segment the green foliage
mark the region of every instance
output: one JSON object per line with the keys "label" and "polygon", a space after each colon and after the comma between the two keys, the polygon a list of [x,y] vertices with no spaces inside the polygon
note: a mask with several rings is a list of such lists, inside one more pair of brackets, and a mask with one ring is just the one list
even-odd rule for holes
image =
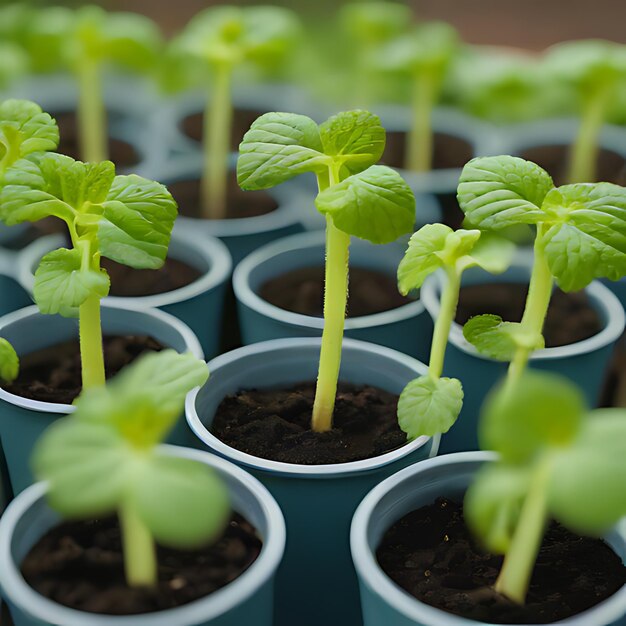
{"label": "green foliage", "polygon": [[19,373],[19,359],[15,350],[11,344],[5,338],[0,338],[0,381],[7,382],[13,382],[17,377]]}
{"label": "green foliage", "polygon": [[2,58],[2,63],[0,66],[0,88],[6,88],[13,81],[26,73],[28,66],[28,59],[25,51],[19,46],[9,42],[4,41],[0,41],[0,58]]}
{"label": "green foliage", "polygon": [[358,2],[347,4],[341,7],[339,17],[344,30],[363,47],[381,43],[407,30],[412,20],[412,12],[410,8],[403,4],[392,2]]}

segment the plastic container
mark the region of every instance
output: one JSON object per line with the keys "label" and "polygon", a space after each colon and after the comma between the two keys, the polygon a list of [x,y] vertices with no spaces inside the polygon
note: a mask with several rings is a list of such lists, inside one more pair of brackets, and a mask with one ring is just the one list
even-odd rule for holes
{"label": "plastic container", "polygon": [[[390,477],[374,488],[361,503],[354,516],[350,537],[352,556],[359,579],[364,620],[363,626],[486,626],[485,622],[470,620],[443,611],[419,601],[399,587],[381,570],[374,555],[382,537],[389,527],[410,511],[432,503],[438,497],[461,499],[478,469],[485,463],[493,461],[497,455],[487,452],[468,452],[441,456],[407,468]],[[620,591],[591,609],[557,623],[563,626],[623,626],[626,621],[626,586]],[[623,526],[608,534],[605,539],[622,559],[626,559],[626,534]]]}
{"label": "plastic container", "polygon": [[[268,341],[241,348],[213,359],[209,364],[211,377],[204,387],[188,394],[186,405],[187,421],[202,445],[243,467],[257,477],[274,495],[285,515],[289,540],[285,556],[277,577],[276,616],[275,626],[316,626],[323,625],[360,626],[361,622],[357,583],[350,557],[348,541],[349,524],[358,503],[373,486],[402,467],[436,454],[438,439],[423,437],[378,457],[349,463],[321,465],[301,465],[273,461],[256,457],[227,446],[210,432],[211,423],[218,405],[228,395],[242,389],[284,387],[316,378],[320,346],[318,337]],[[425,366],[414,359],[387,348],[349,339],[344,339],[340,379],[358,384],[373,384],[398,395],[408,381],[426,372]]]}
{"label": "plastic container", "polygon": [[[242,338],[245,344],[286,337],[321,336],[324,324],[323,318],[295,313],[274,306],[259,296],[258,291],[266,281],[279,276],[287,270],[293,270],[305,267],[323,266],[325,255],[325,232],[319,231],[297,234],[271,243],[250,254],[237,267],[233,275],[233,287],[238,303],[239,319]],[[428,359],[433,327],[432,320],[419,299],[397,308],[375,314],[345,319],[345,336],[386,346],[408,354],[422,360]],[[382,247],[353,237],[350,248],[350,266],[376,270],[390,276],[395,284],[397,267],[404,255],[404,246],[393,243]]]}
{"label": "plastic container", "polygon": [[[71,413],[75,408],[71,405],[51,403],[27,399],[10,393],[0,387],[0,440],[6,460],[10,482],[15,495],[33,483],[33,479],[29,466],[30,455],[35,443],[43,431],[58,417]],[[203,354],[197,338],[187,326],[173,316],[157,310],[138,310],[107,303],[102,306],[101,312],[103,335],[139,334],[151,336],[162,344],[181,353],[190,352],[202,360]],[[0,318],[0,336],[8,340],[20,356],[76,338],[78,334],[78,320],[54,315],[42,315],[36,306],[31,306]],[[184,442],[187,429],[182,419],[169,440],[176,443]]]}
{"label": "plastic container", "polygon": [[256,527],[263,541],[263,547],[256,561],[240,576],[225,587],[203,598],[177,608],[151,613],[129,616],[117,616],[88,613],[68,608],[44,597],[29,586],[20,574],[19,564],[37,540],[59,521],[59,517],[45,502],[46,486],[43,482],[32,486],[13,501],[0,521],[0,585],[16,626],[191,626],[272,626],[274,575],[283,555],[285,544],[285,524],[280,509],[270,494],[259,482],[236,466],[214,456],[198,451],[163,445],[162,453],[196,460],[214,468],[226,483],[229,490],[233,509],[242,515]]}

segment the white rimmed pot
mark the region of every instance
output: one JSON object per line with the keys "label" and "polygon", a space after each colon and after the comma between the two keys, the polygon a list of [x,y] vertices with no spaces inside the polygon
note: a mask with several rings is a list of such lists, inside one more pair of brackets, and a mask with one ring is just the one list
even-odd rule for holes
{"label": "white rimmed pot", "polygon": [[[11,486],[15,495],[33,483],[29,460],[34,444],[45,429],[57,418],[73,412],[75,406],[33,400],[12,394],[0,387],[0,443],[4,452]],[[101,310],[103,335],[148,335],[167,347],[182,353],[189,352],[202,359],[203,353],[197,338],[185,324],[173,316],[158,310],[143,310],[124,307],[111,303],[103,303]],[[0,335],[11,343],[20,357],[78,337],[78,320],[54,315],[42,315],[36,306],[30,306],[0,318]],[[183,419],[179,421],[169,440],[174,443],[186,441],[187,430]]]}
{"label": "white rimmed pot", "polygon": [[[319,231],[296,234],[271,243],[253,252],[238,265],[233,274],[233,286],[238,305],[240,329],[244,344],[286,337],[321,336],[324,324],[323,318],[295,313],[270,304],[259,295],[259,291],[266,281],[279,277],[286,271],[309,267],[323,267],[325,256],[325,232]],[[397,308],[361,317],[347,318],[345,322],[345,336],[386,346],[408,354],[422,360],[427,360],[433,329],[432,319],[418,299]],[[398,265],[403,257],[405,246],[393,243],[382,247],[353,237],[350,248],[350,266],[378,271],[389,276],[395,285]]]}
{"label": "white rimmed pot", "polygon": [[[226,445],[211,433],[211,424],[218,406],[225,397],[242,389],[288,387],[301,381],[316,380],[320,343],[320,338],[275,339],[244,347],[218,357],[209,363],[211,377],[205,386],[188,394],[186,405],[187,421],[202,445],[245,468],[259,479],[276,498],[285,515],[289,539],[285,557],[277,576],[276,626],[318,626],[322,624],[361,625],[357,583],[349,554],[348,535],[351,516],[365,493],[381,480],[402,467],[436,454],[438,439],[422,437],[400,448],[374,458],[342,464],[304,465],[272,461],[247,454]],[[354,384],[372,384],[398,395],[408,382],[426,371],[425,366],[415,359],[387,348],[350,339],[344,339],[340,379]]]}
{"label": "white rimmed pot", "polygon": [[272,626],[274,576],[284,552],[286,535],[283,516],[274,498],[257,480],[233,464],[205,452],[172,446],[161,446],[160,453],[194,460],[206,464],[217,472],[228,488],[233,509],[247,519],[257,530],[263,542],[261,551],[255,562],[233,582],[205,597],[177,608],[129,616],[117,616],[88,613],[63,606],[41,595],[27,584],[19,571],[20,564],[34,544],[51,528],[60,522],[60,518],[46,503],[46,483],[38,483],[30,487],[13,501],[0,521],[0,585],[16,626],[203,626]]}
{"label": "white rimmed pot", "polygon": [[[232,266],[231,258],[227,248],[219,239],[190,230],[184,233],[175,231],[172,235],[168,251],[168,257],[181,261],[201,272],[201,276],[190,284],[172,291],[147,296],[129,297],[108,296],[103,302],[136,309],[160,309],[178,318],[190,327],[200,341],[205,357],[210,358],[218,354],[224,301]],[[15,270],[20,284],[31,294],[33,289],[34,273],[43,255],[66,244],[62,236],[49,236],[35,242],[19,255]]]}
{"label": "white rimmed pot", "polygon": [[[485,622],[479,622],[454,615],[421,602],[396,585],[382,570],[376,561],[375,552],[385,532],[397,521],[412,510],[431,504],[439,497],[461,500],[479,468],[485,463],[492,462],[498,457],[492,452],[466,452],[441,456],[404,469],[382,482],[371,491],[357,509],[352,523],[350,539],[352,556],[359,580],[365,626],[486,626]],[[626,610],[626,586],[611,597],[587,611],[558,622],[561,626],[624,626]],[[623,525],[606,534],[605,540],[622,559],[626,560],[626,533]]]}
{"label": "white rimmed pot", "polygon": [[[601,331],[588,339],[564,346],[548,348],[534,352],[530,360],[530,367],[558,373],[571,379],[584,393],[590,406],[596,406],[614,347],[625,327],[625,313],[619,301],[608,288],[598,281],[593,281],[585,290],[591,305],[598,314],[602,325]],[[453,452],[478,449],[477,430],[478,417],[483,400],[496,381],[505,375],[508,365],[480,354],[464,337],[461,325],[453,322],[449,337],[444,367],[444,374],[461,380],[464,390],[463,408],[455,425],[441,438],[441,452]],[[505,273],[495,276],[477,268],[466,271],[463,276],[462,285],[509,282],[528,283],[530,276],[533,259],[531,252],[522,251],[516,256],[512,265]],[[443,274],[438,272],[428,277],[421,288],[421,299],[433,319],[438,317],[440,309],[440,297],[445,281]]]}

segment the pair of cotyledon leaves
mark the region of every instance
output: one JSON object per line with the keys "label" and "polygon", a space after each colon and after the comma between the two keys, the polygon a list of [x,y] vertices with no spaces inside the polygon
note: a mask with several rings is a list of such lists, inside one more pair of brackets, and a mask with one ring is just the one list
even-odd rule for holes
{"label": "pair of cotyledon leaves", "polygon": [[241,143],[237,169],[238,182],[243,189],[253,190],[270,188],[303,173],[314,172],[326,187],[329,180],[329,169],[337,172],[339,182],[323,189],[316,197],[315,204],[320,212],[331,217],[335,226],[346,233],[376,243],[387,243],[412,230],[415,217],[415,201],[412,191],[397,172],[388,167],[375,165],[382,155],[385,145],[385,132],[378,117],[366,111],[357,110],[338,114],[319,125],[307,116],[287,113],[269,113],[261,116],[254,122]]}
{"label": "pair of cotyledon leaves", "polygon": [[486,464],[465,496],[465,514],[469,525],[482,537],[489,551],[507,553],[518,524],[521,508],[538,471],[545,470],[539,488],[544,491],[548,516],[556,519],[572,530],[587,535],[601,535],[626,515],[626,491],[623,486],[626,475],[626,412],[622,409],[602,409],[589,412],[581,393],[572,383],[555,374],[527,372],[513,390],[496,389],[487,399],[481,416],[479,435],[482,449],[496,450],[500,455],[499,462]]}
{"label": "pair of cotyledon leaves", "polygon": [[179,548],[193,548],[215,537],[227,521],[229,508],[227,491],[221,480],[204,464],[167,453],[157,447],[178,420],[187,393],[207,380],[209,374],[205,363],[188,354],[179,354],[171,349],[143,356],[103,387],[86,390],[78,400],[73,414],[54,423],[44,434],[35,447],[32,462],[35,475],[48,483],[47,499],[52,507],[66,518],[94,518],[118,511],[130,505],[159,543]]}

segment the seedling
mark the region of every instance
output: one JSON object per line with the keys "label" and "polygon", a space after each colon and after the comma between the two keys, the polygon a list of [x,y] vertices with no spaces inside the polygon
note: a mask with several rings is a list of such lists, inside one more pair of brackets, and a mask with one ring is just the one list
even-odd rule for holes
{"label": "seedling", "polygon": [[202,63],[212,74],[211,88],[204,116],[203,144],[204,148],[204,169],[201,184],[201,201],[204,217],[211,219],[223,219],[226,215],[227,197],[228,160],[232,122],[232,103],[231,86],[235,69],[254,66],[275,67],[280,65],[291,48],[299,31],[299,25],[295,14],[286,9],[268,6],[242,8],[231,6],[221,6],[203,10],[191,20],[183,33],[173,44],[174,48],[191,60]]}
{"label": "seedling", "polygon": [[0,338],[0,381],[6,383],[11,383],[18,377],[19,371],[19,359],[15,350],[11,344],[5,338]]}
{"label": "seedling", "polygon": [[355,110],[335,115],[319,126],[307,116],[287,113],[267,113],[254,122],[241,143],[237,171],[239,185],[246,190],[267,189],[303,173],[312,172],[317,176],[319,191],[315,201],[316,207],[326,218],[326,248],[324,322],[317,386],[312,422],[312,429],[319,432],[331,429],[339,371],[347,297],[349,248],[351,235],[379,244],[391,242],[412,230],[415,217],[415,200],[411,190],[398,173],[387,167],[375,165],[384,151],[385,133],[378,117],[366,111]]}
{"label": "seedling", "polygon": [[548,51],[545,61],[547,68],[557,80],[565,81],[573,87],[580,109],[580,128],[571,152],[567,182],[572,183],[592,182],[596,180],[596,168],[598,153],[598,137],[603,125],[606,121],[614,100],[617,96],[619,88],[626,80],[626,45],[600,40],[584,40],[559,44]]}
{"label": "seedling", "polygon": [[195,549],[215,539],[228,521],[229,507],[227,490],[212,470],[202,463],[168,454],[157,448],[179,418],[187,392],[205,382],[208,377],[207,365],[189,354],[180,355],[171,349],[142,356],[104,387],[83,392],[72,415],[57,421],[46,431],[35,447],[32,463],[36,477],[48,483],[47,498],[50,506],[67,519],[91,519],[117,513],[121,529],[127,582],[131,586],[155,586],[157,581],[156,543],[179,549]]}
{"label": "seedling", "polygon": [[481,353],[498,360],[511,361],[507,381],[510,387],[519,379],[533,351],[545,347],[542,331],[555,281],[565,292],[583,289],[596,277],[617,280],[626,274],[626,189],[610,183],[578,184],[555,187],[548,173],[534,163],[510,156],[473,158],[463,169],[458,188],[459,204],[470,221],[480,229],[497,230],[521,224],[535,225],[534,260],[528,295],[522,320],[518,323],[506,322],[496,315],[480,315],[469,320],[464,328],[464,335]]}
{"label": "seedling", "polygon": [[26,73],[28,66],[28,61],[26,53],[18,46],[9,42],[0,42],[0,58],[2,58],[2,65],[0,65],[0,88],[5,89],[14,80]]}
{"label": "seedling", "polygon": [[432,111],[440,96],[445,75],[458,48],[458,39],[456,31],[448,24],[441,22],[431,22],[418,25],[409,33],[401,36],[380,47],[372,63],[381,70],[403,74],[412,83],[412,121],[406,146],[405,167],[411,171],[420,172],[430,171],[432,164],[433,142],[433,134],[431,121]]}
{"label": "seedling", "polygon": [[501,273],[508,267],[515,246],[510,242],[491,235],[482,235],[479,230],[454,230],[443,224],[431,224],[423,227],[411,237],[407,251],[398,268],[398,283],[400,292],[404,295],[420,288],[427,276],[439,269],[444,270],[447,280],[441,299],[441,308],[435,324],[430,356],[429,372],[408,383],[401,394],[398,405],[398,424],[411,440],[423,435],[431,436],[448,431],[460,414],[463,401],[463,391],[461,383],[458,379],[442,377],[445,352],[450,329],[454,319],[458,303],[462,274],[468,268],[478,266],[492,273]]}
{"label": "seedling", "polygon": [[533,373],[528,371],[512,393],[501,387],[489,396],[482,412],[479,431],[481,447],[499,452],[499,460],[482,468],[466,494],[464,507],[465,519],[491,552],[505,555],[504,563],[495,586],[496,590],[517,603],[524,604],[533,568],[547,523],[551,517],[578,534],[601,536],[626,514],[626,493],[623,482],[626,471],[626,409],[601,409],[589,412],[579,390],[564,378],[550,373]]}
{"label": "seedling", "polygon": [[[162,265],[166,256],[172,228],[177,212],[176,203],[163,185],[135,175],[116,176],[114,164],[108,161],[86,164],[63,155],[50,153],[36,153],[27,158],[16,161],[4,174],[5,184],[0,193],[0,220],[9,225],[25,222],[35,222],[49,216],[57,217],[67,224],[72,245],[71,249],[61,248],[48,253],[43,257],[35,274],[34,298],[42,313],[79,318],[83,388],[104,384],[105,379],[100,316],[100,300],[109,293],[109,276],[100,266],[101,255],[130,267],[156,269]],[[46,132],[53,132],[45,125]]]}

